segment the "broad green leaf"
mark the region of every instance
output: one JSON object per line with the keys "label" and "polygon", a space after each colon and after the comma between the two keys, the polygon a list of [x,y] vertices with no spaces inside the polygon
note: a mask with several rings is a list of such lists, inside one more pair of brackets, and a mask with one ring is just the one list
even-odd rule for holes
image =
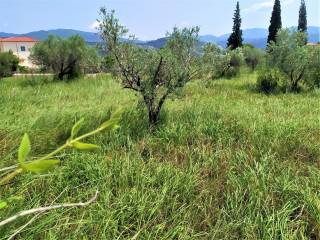
{"label": "broad green leaf", "polygon": [[71,135],[71,139],[73,139],[78,133],[81,128],[84,121],[83,117],[82,119],[81,119],[77,122],[76,122],[72,128]]}
{"label": "broad green leaf", "polygon": [[105,130],[114,130],[120,127],[119,124],[123,110],[124,109],[120,108],[112,114],[110,119],[104,122],[100,127],[104,129]]}
{"label": "broad green leaf", "polygon": [[7,207],[7,202],[3,201],[0,201],[0,209],[2,209],[6,207]]}
{"label": "broad green leaf", "polygon": [[101,128],[108,131],[115,130],[119,128],[120,126],[118,125],[118,121],[110,120],[109,120],[105,122],[99,127]]}
{"label": "broad green leaf", "polygon": [[7,199],[8,201],[9,202],[20,201],[24,199],[24,197],[22,196],[12,196]]}
{"label": "broad green leaf", "polygon": [[77,141],[79,142],[74,142],[73,145],[74,148],[81,150],[94,150],[100,148],[100,147],[94,144],[90,144],[84,143]]}
{"label": "broad green leaf", "polygon": [[49,170],[53,168],[58,164],[60,163],[60,160],[56,160],[55,159],[51,160],[36,160],[30,163],[24,165],[24,169],[31,172],[36,173],[41,173]]}
{"label": "broad green leaf", "polygon": [[111,119],[118,120],[119,121],[121,117],[123,112],[123,108],[119,108],[111,115]]}
{"label": "broad green leaf", "polygon": [[18,152],[18,160],[21,165],[24,165],[26,159],[31,149],[30,141],[28,135],[29,134],[24,134],[24,136],[21,142]]}

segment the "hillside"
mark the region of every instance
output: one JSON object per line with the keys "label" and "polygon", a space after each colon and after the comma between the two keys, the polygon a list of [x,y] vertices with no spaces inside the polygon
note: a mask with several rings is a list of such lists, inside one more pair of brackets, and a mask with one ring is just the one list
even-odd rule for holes
{"label": "hillside", "polygon": [[[77,34],[83,37],[87,42],[92,43],[96,43],[101,41],[98,34],[93,32],[89,32],[81,31],[70,29],[57,29],[55,30],[41,31],[37,31],[23,34],[19,34],[7,33],[0,32],[0,37],[21,36],[29,36],[37,39],[42,40],[46,39],[49,35],[57,35],[61,37],[68,37]],[[249,43],[259,48],[265,48],[267,40],[268,33],[267,29],[259,28],[255,28],[251,29],[247,29],[243,30],[243,37],[245,43]],[[219,36],[209,35],[204,35],[200,36],[200,41],[205,43],[208,42],[215,43],[223,47],[227,46],[226,45],[230,33]],[[136,41],[136,44],[158,48],[162,47],[166,41],[165,37],[153,40],[147,41],[142,41],[140,40]],[[311,42],[320,42],[320,27],[315,27],[311,26],[308,28],[309,40]]]}

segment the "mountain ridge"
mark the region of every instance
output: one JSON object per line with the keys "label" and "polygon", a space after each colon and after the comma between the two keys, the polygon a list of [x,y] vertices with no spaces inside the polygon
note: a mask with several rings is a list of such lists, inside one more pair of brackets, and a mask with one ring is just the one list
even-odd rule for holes
{"label": "mountain ridge", "polygon": [[[98,33],[93,32],[89,32],[71,29],[54,29],[50,30],[43,30],[35,31],[23,34],[8,33],[4,32],[0,32],[0,37],[28,36],[35,38],[39,40],[44,40],[50,35],[56,35],[65,38],[72,36],[77,34],[84,38],[86,42],[91,43],[97,43],[101,41]],[[253,45],[258,48],[265,48],[267,41],[268,30],[263,28],[251,28],[249,29],[244,29],[243,34],[244,42],[249,43]],[[208,34],[206,35],[201,35],[199,38],[201,42],[206,43],[215,43],[223,47],[226,47],[227,40],[230,34],[229,33],[218,36]],[[152,47],[159,48],[163,46],[166,41],[166,37],[156,39],[147,41],[137,40],[135,43],[139,45]],[[320,42],[320,27],[314,26],[308,27],[309,42]]]}

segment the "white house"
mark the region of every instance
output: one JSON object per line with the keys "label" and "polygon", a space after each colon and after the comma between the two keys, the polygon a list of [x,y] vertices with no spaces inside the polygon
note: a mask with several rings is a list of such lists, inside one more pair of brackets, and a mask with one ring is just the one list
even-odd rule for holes
{"label": "white house", "polygon": [[15,56],[16,55],[19,59],[20,61],[20,65],[28,67],[34,67],[34,66],[30,61],[28,58],[29,57],[31,48],[37,43],[39,42],[39,41],[30,37],[10,37],[8,38],[0,38],[0,52],[7,52],[11,50]]}

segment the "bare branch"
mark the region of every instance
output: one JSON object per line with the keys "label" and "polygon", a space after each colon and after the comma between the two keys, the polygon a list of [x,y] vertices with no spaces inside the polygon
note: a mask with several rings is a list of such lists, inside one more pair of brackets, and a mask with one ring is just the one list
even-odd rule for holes
{"label": "bare branch", "polygon": [[42,213],[44,212],[53,210],[61,208],[81,207],[84,207],[89,205],[96,201],[99,191],[97,190],[94,196],[86,202],[72,203],[56,205],[44,207],[41,207],[28,210],[22,211],[17,214],[6,219],[0,222],[0,227],[12,222],[21,217],[38,213]]}

